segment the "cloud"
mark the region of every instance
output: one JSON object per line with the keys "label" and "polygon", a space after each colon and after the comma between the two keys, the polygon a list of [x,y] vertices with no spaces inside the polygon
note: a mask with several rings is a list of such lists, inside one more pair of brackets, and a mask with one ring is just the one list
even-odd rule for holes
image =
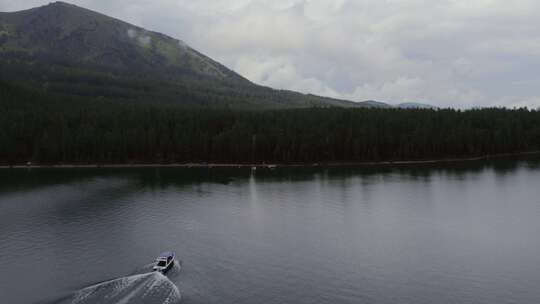
{"label": "cloud", "polygon": [[[173,36],[230,67],[255,82],[281,89],[288,89],[356,100],[376,99],[394,103],[407,102],[423,102],[445,107],[538,105],[540,78],[535,71],[540,65],[540,21],[537,16],[540,11],[540,2],[533,0],[504,1],[500,0],[383,0],[142,0],[71,0],[76,4]],[[14,10],[45,4],[49,0],[0,0],[0,10]]]}
{"label": "cloud", "polygon": [[137,29],[131,28],[133,29],[128,29],[127,32],[128,37],[132,39],[136,39],[136,42],[141,46],[145,47],[149,47],[151,44],[152,38],[145,33],[144,31],[140,33]]}
{"label": "cloud", "polygon": [[138,34],[137,30],[135,29],[128,29],[127,32],[128,37],[132,39],[136,38]]}
{"label": "cloud", "polygon": [[279,57],[267,58],[263,56],[259,58],[255,57],[244,57],[236,63],[235,70],[254,82],[267,86],[278,88],[285,88],[291,90],[332,97],[342,97],[342,95],[331,88],[318,79],[313,77],[308,77],[302,74],[293,63],[288,61],[287,57]]}

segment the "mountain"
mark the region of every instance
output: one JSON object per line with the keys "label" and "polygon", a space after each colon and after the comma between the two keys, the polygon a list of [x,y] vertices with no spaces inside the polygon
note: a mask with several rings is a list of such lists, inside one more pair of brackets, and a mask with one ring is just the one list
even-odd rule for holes
{"label": "mountain", "polygon": [[399,104],[395,107],[402,109],[436,109],[437,107],[428,104],[416,103],[403,103]]}
{"label": "mountain", "polygon": [[240,76],[229,70],[225,67],[194,50],[180,41],[158,33],[148,31],[138,27],[77,6],[61,2],[57,2],[46,6],[19,12],[1,14],[0,33],[2,33],[2,52],[17,53],[30,59],[38,59],[42,56],[54,61],[93,66],[107,67],[122,70],[141,71],[157,71],[163,69],[171,68],[178,72],[191,73],[195,75],[214,77],[220,79],[243,80]]}
{"label": "mountain", "polygon": [[403,103],[395,105],[392,105],[388,103],[372,100],[368,100],[360,103],[368,107],[377,108],[387,108],[408,109],[437,109],[437,107],[428,104],[416,103]]}
{"label": "mountain", "polygon": [[377,108],[392,108],[392,105],[383,102],[372,100],[368,100],[366,101],[361,102],[368,107]]}
{"label": "mountain", "polygon": [[45,6],[17,12],[0,13],[0,80],[42,89],[55,94],[84,96],[94,98],[115,100],[166,103],[187,107],[250,108],[285,108],[324,107],[371,107],[370,103],[358,103],[283,90],[277,90],[254,84],[226,67],[190,47],[182,41],[64,2],[56,2]]}

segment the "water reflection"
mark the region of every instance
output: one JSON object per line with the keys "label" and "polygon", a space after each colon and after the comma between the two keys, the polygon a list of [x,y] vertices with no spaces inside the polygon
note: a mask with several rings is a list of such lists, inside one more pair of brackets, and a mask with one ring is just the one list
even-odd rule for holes
{"label": "water reflection", "polygon": [[[260,302],[311,303],[534,303],[540,300],[536,286],[540,283],[540,241],[536,236],[540,231],[540,189],[537,184],[540,174],[540,161],[533,159],[427,165],[332,167],[292,167],[271,169],[181,168],[0,170],[0,252],[5,253],[0,260],[0,292],[8,303],[29,303],[76,291],[82,286],[123,276],[139,265],[147,264],[162,250],[175,250],[185,262],[181,273],[169,280],[180,289],[186,303],[256,303]],[[151,285],[155,278],[143,281]]]}
{"label": "water reflection", "polygon": [[150,168],[125,168],[119,169],[113,168],[45,169],[0,169],[0,193],[18,191],[24,191],[32,188],[59,185],[75,182],[84,182],[96,177],[104,176],[135,180],[139,182],[138,186],[152,188],[165,188],[173,185],[180,187],[194,184],[209,183],[228,184],[236,180],[242,180],[249,179],[252,175],[261,181],[299,181],[312,180],[315,176],[323,180],[342,180],[349,177],[362,177],[362,182],[369,183],[371,178],[389,177],[393,175],[398,177],[405,176],[409,179],[419,181],[426,181],[435,175],[442,175],[446,178],[465,179],[487,170],[491,170],[501,177],[522,167],[531,170],[540,169],[540,162],[536,156],[530,156],[517,159],[499,159],[488,161],[456,162],[433,164],[369,165],[347,166],[329,166],[279,167],[275,169],[270,169],[263,167],[254,172],[249,168],[225,168],[221,167],[205,168],[168,168],[164,167]]}

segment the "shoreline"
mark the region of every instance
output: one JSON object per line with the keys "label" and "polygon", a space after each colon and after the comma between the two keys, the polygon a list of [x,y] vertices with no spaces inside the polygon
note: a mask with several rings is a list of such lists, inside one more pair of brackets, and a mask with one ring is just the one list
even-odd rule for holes
{"label": "shoreline", "polygon": [[49,169],[56,168],[60,169],[109,168],[265,168],[274,169],[279,167],[283,168],[292,167],[330,167],[353,166],[399,165],[430,164],[465,162],[469,162],[510,157],[533,155],[540,155],[540,151],[532,151],[528,152],[506,153],[471,157],[418,160],[383,161],[359,162],[307,163],[294,163],[288,164],[282,163],[260,164],[262,163],[250,164],[218,163],[146,163],[120,164],[42,164],[33,164],[27,165],[23,164],[13,165],[0,165],[0,169]]}

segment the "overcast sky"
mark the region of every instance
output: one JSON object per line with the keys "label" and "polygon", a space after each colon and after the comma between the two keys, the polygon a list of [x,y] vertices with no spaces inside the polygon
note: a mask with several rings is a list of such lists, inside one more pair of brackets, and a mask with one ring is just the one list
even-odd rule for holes
{"label": "overcast sky", "polygon": [[[360,101],[371,99],[392,103],[415,102],[466,108],[474,106],[540,106],[540,1],[533,0],[255,0],[71,0],[67,1],[183,40],[191,46],[221,62],[254,82],[268,86]],[[48,0],[0,0],[0,11],[12,11],[47,4]]]}

